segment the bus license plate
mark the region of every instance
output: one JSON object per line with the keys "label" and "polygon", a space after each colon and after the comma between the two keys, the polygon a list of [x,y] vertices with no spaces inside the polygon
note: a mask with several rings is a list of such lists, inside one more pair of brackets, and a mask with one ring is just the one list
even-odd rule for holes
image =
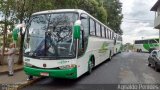
{"label": "bus license plate", "polygon": [[49,73],[40,73],[41,76],[49,76]]}

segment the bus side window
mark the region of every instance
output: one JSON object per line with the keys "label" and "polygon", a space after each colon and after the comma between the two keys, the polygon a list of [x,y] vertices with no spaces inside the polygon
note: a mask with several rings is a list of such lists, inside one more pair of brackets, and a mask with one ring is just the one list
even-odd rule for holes
{"label": "bus side window", "polygon": [[95,36],[96,35],[95,32],[96,34],[95,27],[95,21],[94,20],[90,18],[90,34],[91,36]]}
{"label": "bus side window", "polygon": [[83,55],[83,54],[87,47],[88,42],[89,30],[89,19],[87,15],[85,14],[81,14],[81,28],[82,26],[81,34],[81,38],[79,44],[80,48],[79,46],[79,52],[78,54],[79,56]]}
{"label": "bus side window", "polygon": [[110,39],[112,39],[112,31],[110,31]]}
{"label": "bus side window", "polygon": [[106,29],[106,36],[108,40],[109,38],[109,32],[107,28]]}
{"label": "bus side window", "polygon": [[96,23],[96,34],[99,38],[101,36],[100,31],[100,24],[98,23]]}
{"label": "bus side window", "polygon": [[105,27],[104,28],[104,35],[106,39],[107,37],[107,31]]}
{"label": "bus side window", "polygon": [[103,26],[101,26],[101,34],[104,39],[105,37],[105,30]]}
{"label": "bus side window", "polygon": [[109,39],[109,31],[106,27],[106,38]]}

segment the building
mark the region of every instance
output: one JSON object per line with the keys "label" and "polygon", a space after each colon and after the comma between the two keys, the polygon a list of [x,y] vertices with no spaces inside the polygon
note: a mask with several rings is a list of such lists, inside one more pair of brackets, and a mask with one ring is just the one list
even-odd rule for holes
{"label": "building", "polygon": [[154,24],[154,28],[159,29],[160,29],[160,0],[158,0],[151,9],[151,11],[155,11],[155,17]]}

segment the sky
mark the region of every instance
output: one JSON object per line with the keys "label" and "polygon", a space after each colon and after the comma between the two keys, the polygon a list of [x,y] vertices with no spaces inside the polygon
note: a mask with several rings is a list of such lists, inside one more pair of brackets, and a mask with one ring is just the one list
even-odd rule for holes
{"label": "sky", "polygon": [[119,1],[123,4],[122,8],[123,18],[121,26],[121,28],[123,31],[123,44],[128,43],[134,44],[134,40],[146,39],[153,38],[158,38],[159,32],[157,29],[154,29],[154,20],[155,12],[149,10],[153,7],[152,6],[158,1],[156,0],[121,0]]}

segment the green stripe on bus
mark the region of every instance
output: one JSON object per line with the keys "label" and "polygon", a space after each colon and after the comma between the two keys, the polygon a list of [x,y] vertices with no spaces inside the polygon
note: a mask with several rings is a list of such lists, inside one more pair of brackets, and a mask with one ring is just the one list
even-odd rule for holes
{"label": "green stripe on bus", "polygon": [[27,75],[37,76],[40,77],[41,75],[41,73],[47,73],[50,75],[47,77],[52,77],[55,78],[53,77],[58,78],[66,78],[73,79],[77,78],[77,67],[70,69],[63,69],[65,70],[57,69],[45,69],[35,68],[24,66],[24,70]]}
{"label": "green stripe on bus", "polygon": [[158,47],[158,44],[156,43],[152,44],[143,44],[143,46],[145,49],[149,51],[150,48],[154,48]]}

